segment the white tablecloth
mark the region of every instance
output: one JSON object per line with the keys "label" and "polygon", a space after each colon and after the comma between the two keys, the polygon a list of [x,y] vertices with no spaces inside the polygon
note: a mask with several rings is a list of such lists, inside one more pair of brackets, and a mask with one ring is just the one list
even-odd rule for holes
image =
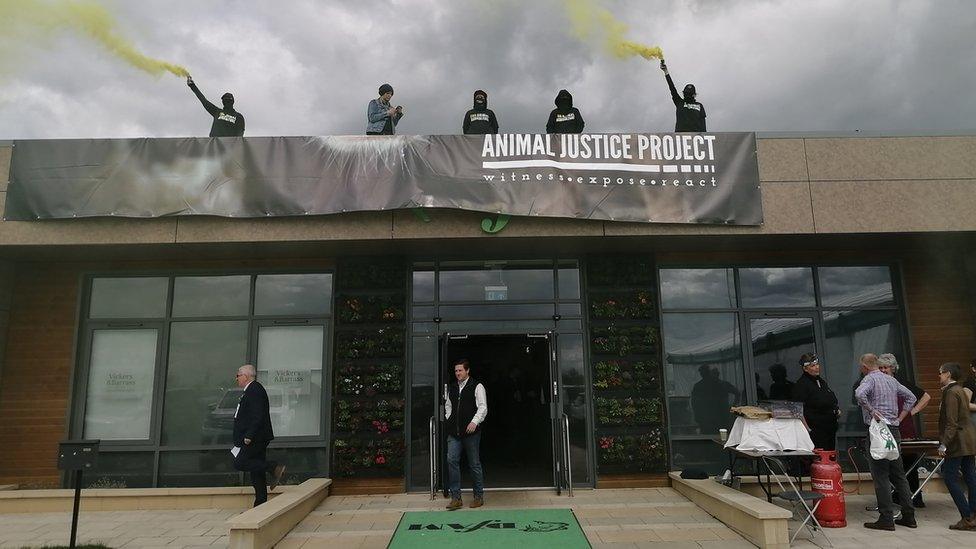
{"label": "white tablecloth", "polygon": [[759,420],[737,417],[724,447],[735,447],[740,450],[772,451],[799,450],[813,451],[814,446],[807,430],[802,421],[798,419],[777,419]]}

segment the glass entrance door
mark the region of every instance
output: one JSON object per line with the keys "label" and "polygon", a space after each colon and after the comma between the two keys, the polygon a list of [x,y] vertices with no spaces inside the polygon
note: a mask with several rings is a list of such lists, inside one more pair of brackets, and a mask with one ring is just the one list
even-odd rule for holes
{"label": "glass entrance door", "polygon": [[[548,334],[465,335],[445,334],[442,341],[439,394],[438,432],[440,441],[438,482],[440,490],[446,492],[448,487],[447,434],[463,431],[465,426],[456,424],[456,410],[452,411],[452,418],[445,418],[443,401],[450,385],[457,383],[453,367],[463,358],[470,362],[470,377],[485,386],[489,413],[481,426],[481,440],[480,455],[487,489],[554,487],[557,482],[557,472],[563,470],[556,457],[561,447],[556,426],[561,417],[560,391],[558,385],[554,386],[552,337]],[[461,490],[470,490],[471,484],[465,459],[461,457]]]}
{"label": "glass entrance door", "polygon": [[748,352],[754,377],[752,401],[779,400],[792,400],[792,389],[794,383],[803,372],[798,359],[805,353],[817,353],[818,348],[817,323],[813,313],[800,313],[794,314],[778,312],[776,313],[751,313],[745,317]]}

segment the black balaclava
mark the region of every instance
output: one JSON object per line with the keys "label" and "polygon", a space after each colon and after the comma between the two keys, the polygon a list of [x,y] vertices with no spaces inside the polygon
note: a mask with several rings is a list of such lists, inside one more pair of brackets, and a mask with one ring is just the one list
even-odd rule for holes
{"label": "black balaclava", "polygon": [[[475,110],[487,110],[487,93],[482,90],[476,90],[473,95],[473,106]],[[479,103],[477,99],[479,95],[484,96],[484,102]]]}
{"label": "black balaclava", "polygon": [[554,102],[558,110],[565,112],[567,112],[573,108],[573,98],[571,94],[566,90],[562,88],[557,95]]}
{"label": "black balaclava", "polygon": [[233,111],[234,97],[231,93],[227,92],[221,96],[222,101],[224,108],[224,110]]}
{"label": "black balaclava", "polygon": [[695,102],[696,96],[696,87],[692,84],[688,84],[684,87],[683,92],[684,100],[687,102]]}

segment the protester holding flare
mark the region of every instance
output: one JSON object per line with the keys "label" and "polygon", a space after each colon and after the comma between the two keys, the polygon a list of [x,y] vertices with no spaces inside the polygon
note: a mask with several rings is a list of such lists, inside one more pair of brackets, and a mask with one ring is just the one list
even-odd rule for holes
{"label": "protester holding flare", "polygon": [[696,89],[694,85],[689,83],[683,88],[683,97],[678,95],[675,85],[669,73],[666,63],[662,57],[660,66],[665,75],[676,110],[676,117],[675,132],[706,132],[706,113],[703,105],[696,100]]}
{"label": "protester holding flare", "polygon": [[213,121],[209,137],[243,137],[245,129],[245,121],[243,115],[234,109],[234,97],[229,91],[221,96],[223,108],[219,108],[208,100],[206,98],[195,84],[191,76],[187,76],[187,84],[200,101],[207,112],[213,117]]}

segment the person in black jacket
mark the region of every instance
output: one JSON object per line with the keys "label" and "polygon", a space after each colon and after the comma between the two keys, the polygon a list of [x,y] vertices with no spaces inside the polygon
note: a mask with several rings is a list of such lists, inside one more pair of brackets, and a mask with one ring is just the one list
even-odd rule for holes
{"label": "person in black jacket", "polygon": [[551,111],[546,127],[547,133],[582,133],[585,124],[583,119],[579,110],[573,106],[573,96],[566,90],[564,89],[559,91],[554,102],[557,108]]}
{"label": "person in black jacket", "polygon": [[482,90],[478,90],[474,92],[473,103],[473,108],[465,113],[464,119],[462,125],[463,133],[467,135],[498,134],[498,123],[494,112],[487,105],[487,94]]}
{"label": "person in black jacket", "polygon": [[208,100],[197,87],[192,78],[187,76],[187,84],[200,101],[207,112],[213,117],[213,121],[209,137],[243,137],[245,129],[245,121],[243,115],[234,109],[234,96],[228,92],[221,96],[223,108],[219,108]]}
{"label": "person in black jacket", "polygon": [[445,509],[452,511],[462,507],[460,480],[460,459],[462,450],[465,452],[473,485],[473,500],[469,507],[476,508],[484,505],[483,471],[480,460],[481,425],[488,414],[486,390],[483,385],[469,375],[470,367],[468,359],[459,359],[454,366],[454,373],[457,383],[448,384],[445,400],[445,422],[447,433],[447,454],[449,485],[451,500]]}
{"label": "person in black jacket", "polygon": [[256,379],[256,371],[253,365],[248,364],[238,368],[236,376],[237,385],[244,389],[234,416],[233,437],[235,448],[234,466],[236,470],[249,472],[255,492],[255,507],[267,501],[266,473],[272,473],[271,491],[275,489],[280,481],[285,470],[285,466],[266,459],[266,450],[269,444],[274,438],[271,421],[269,400],[266,390]]}
{"label": "person in black jacket", "polygon": [[668,71],[665,61],[662,58],[660,66],[665,75],[676,110],[675,132],[706,132],[706,113],[703,105],[696,100],[696,89],[694,85],[689,83],[683,88],[683,97],[679,96],[674,83]]}
{"label": "person in black jacket", "polygon": [[792,392],[792,400],[804,403],[804,418],[810,431],[810,435],[815,447],[826,450],[836,450],[836,435],[838,428],[838,420],[840,413],[837,397],[820,375],[821,366],[818,357],[810,352],[800,356],[799,363],[804,371],[793,385]]}

